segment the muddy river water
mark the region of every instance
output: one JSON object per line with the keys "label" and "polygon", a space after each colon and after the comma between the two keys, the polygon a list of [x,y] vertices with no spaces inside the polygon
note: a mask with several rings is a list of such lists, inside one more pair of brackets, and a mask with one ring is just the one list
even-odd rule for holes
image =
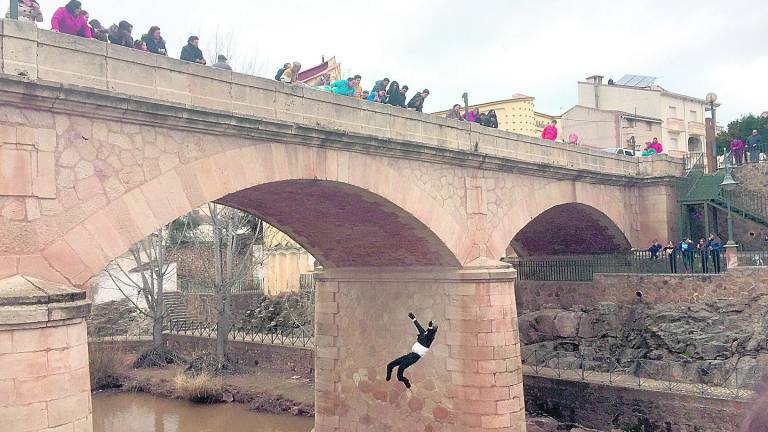
{"label": "muddy river water", "polygon": [[271,432],[310,432],[314,422],[312,418],[254,413],[237,404],[200,405],[178,400],[166,399],[139,393],[116,393],[93,395],[93,414],[94,432]]}

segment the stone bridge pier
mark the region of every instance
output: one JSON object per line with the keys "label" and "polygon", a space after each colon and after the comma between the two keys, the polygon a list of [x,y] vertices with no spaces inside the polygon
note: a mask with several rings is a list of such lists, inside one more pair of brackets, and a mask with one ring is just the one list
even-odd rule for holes
{"label": "stone bridge pier", "polygon": [[[316,431],[525,431],[525,420],[521,364],[514,291],[514,270],[499,266],[471,266],[461,269],[435,268],[400,268],[334,269],[320,275],[317,287],[316,324]],[[413,382],[410,391],[393,376],[392,381],[386,382],[385,364],[409,351],[417,333],[407,314],[412,311],[424,326],[432,319],[439,327],[436,339],[429,352],[404,374]]]}

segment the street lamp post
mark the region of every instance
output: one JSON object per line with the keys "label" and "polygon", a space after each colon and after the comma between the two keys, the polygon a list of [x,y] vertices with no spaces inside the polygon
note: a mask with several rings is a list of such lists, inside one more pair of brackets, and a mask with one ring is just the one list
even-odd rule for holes
{"label": "street lamp post", "polygon": [[19,9],[19,0],[10,0],[10,18],[13,19],[18,19]]}
{"label": "street lamp post", "polygon": [[726,260],[729,268],[738,266],[737,252],[737,245],[733,239],[733,228],[731,206],[730,198],[731,192],[737,188],[740,183],[731,176],[731,166],[730,161],[726,160],[725,165],[726,173],[724,178],[721,183],[721,187],[725,193],[727,212],[728,242],[724,245],[726,252]]}
{"label": "street lamp post", "polygon": [[711,92],[706,95],[705,100],[708,105],[709,105],[708,109],[711,113],[712,125],[712,129],[713,133],[711,147],[711,158],[707,158],[710,162],[710,173],[714,173],[717,169],[717,145],[716,138],[717,134],[716,119],[716,108],[717,94]]}

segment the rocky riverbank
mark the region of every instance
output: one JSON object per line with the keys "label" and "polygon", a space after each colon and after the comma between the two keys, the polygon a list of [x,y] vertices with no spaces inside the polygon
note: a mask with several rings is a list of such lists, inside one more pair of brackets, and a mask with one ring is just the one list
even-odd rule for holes
{"label": "rocky riverbank", "polygon": [[763,372],[768,370],[768,295],[757,294],[738,299],[720,299],[698,303],[687,303],[652,305],[640,302],[631,305],[610,303],[600,303],[591,307],[577,306],[570,309],[546,309],[521,314],[519,318],[520,333],[525,363],[564,367],[572,365],[598,371],[607,371],[613,368],[629,368],[631,372],[650,378],[669,378],[686,382],[719,385],[748,385],[758,382]]}

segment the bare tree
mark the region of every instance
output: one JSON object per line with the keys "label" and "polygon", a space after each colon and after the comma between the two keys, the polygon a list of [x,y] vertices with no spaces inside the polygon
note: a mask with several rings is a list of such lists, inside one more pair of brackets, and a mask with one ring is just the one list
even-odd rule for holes
{"label": "bare tree", "polygon": [[[163,349],[163,328],[167,312],[164,306],[163,295],[166,281],[172,273],[172,266],[168,259],[169,252],[180,244],[181,239],[185,237],[189,225],[190,217],[185,217],[162,227],[142,240],[130,247],[129,252],[133,268],[127,269],[127,263],[118,258],[106,268],[106,273],[115,286],[140,314],[152,320],[153,349]],[[131,291],[136,292],[139,298],[143,300],[143,305],[131,295]]]}
{"label": "bare tree", "polygon": [[211,226],[211,244],[213,256],[209,263],[213,268],[213,288],[216,300],[217,310],[216,349],[217,358],[220,365],[226,363],[227,343],[232,327],[232,319],[231,302],[233,288],[237,287],[247,280],[253,278],[253,267],[257,258],[253,254],[254,245],[260,237],[264,226],[259,220],[244,212],[214,203],[208,203],[208,209]]}
{"label": "bare tree", "polygon": [[219,54],[226,56],[230,64],[235,72],[252,75],[258,75],[263,72],[265,65],[259,58],[258,54],[258,50],[255,46],[250,52],[239,43],[233,31],[222,31],[217,27],[215,31],[211,34],[205,34],[200,38],[205,40],[206,54],[211,64],[215,62]]}

